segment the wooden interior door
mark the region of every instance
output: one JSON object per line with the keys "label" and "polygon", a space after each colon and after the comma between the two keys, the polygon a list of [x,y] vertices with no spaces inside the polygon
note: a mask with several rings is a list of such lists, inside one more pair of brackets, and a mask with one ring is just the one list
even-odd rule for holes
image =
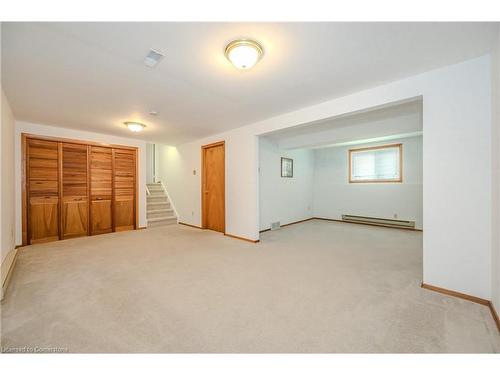
{"label": "wooden interior door", "polygon": [[61,231],[61,239],[88,235],[88,222],[89,216],[88,193],[88,146],[80,144],[62,143],[62,172],[61,176],[62,194]]}
{"label": "wooden interior door", "polygon": [[208,229],[220,232],[225,233],[225,146],[224,142],[220,142],[202,147],[202,223],[202,227]]}
{"label": "wooden interior door", "polygon": [[114,226],[115,231],[121,231],[135,229],[136,225],[135,199],[136,193],[136,151],[124,149],[113,149],[114,179],[114,198],[113,202],[114,218]]}
{"label": "wooden interior door", "polygon": [[113,188],[112,183],[113,178],[112,173],[112,148],[106,147],[90,146],[90,207],[90,234],[93,235],[112,232],[113,228],[112,215],[112,192]]}
{"label": "wooden interior door", "polygon": [[28,225],[27,232],[29,244],[51,241],[59,239],[59,159],[58,142],[33,139],[27,140],[26,161],[26,179],[28,198],[27,196]]}

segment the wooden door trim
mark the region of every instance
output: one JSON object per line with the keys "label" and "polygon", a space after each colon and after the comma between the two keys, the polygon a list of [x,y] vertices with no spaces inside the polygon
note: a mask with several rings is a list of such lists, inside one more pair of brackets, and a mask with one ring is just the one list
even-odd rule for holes
{"label": "wooden door trim", "polygon": [[115,200],[116,196],[115,191],[115,148],[112,148],[111,153],[111,184],[112,188],[111,193],[111,222],[112,232],[116,232],[115,207]]}
{"label": "wooden door trim", "polygon": [[87,236],[91,236],[91,205],[92,207],[91,200],[91,146],[87,144],[86,150],[87,148]]}
{"label": "wooden door trim", "polygon": [[22,133],[21,138],[21,172],[22,206],[22,245],[26,246],[28,242],[28,227],[27,222],[28,214],[27,210],[28,210],[27,200],[28,198],[27,193],[28,185],[27,172],[29,160],[27,156],[27,139],[26,134]]}
{"label": "wooden door trim", "polygon": [[131,146],[111,144],[100,142],[93,141],[89,141],[74,139],[57,137],[49,136],[38,135],[29,133],[22,133],[22,136],[33,139],[53,141],[67,143],[96,146],[100,147],[115,148],[131,150],[136,150],[139,148],[136,146]]}
{"label": "wooden door trim", "polygon": [[139,226],[139,216],[138,218],[139,213],[138,206],[139,200],[138,196],[139,190],[138,168],[139,162],[138,164],[139,154],[137,148],[135,151],[135,155],[134,159],[135,163],[134,175],[135,181],[134,204],[133,205],[135,213],[134,217],[135,217],[134,229],[140,229]]}
{"label": "wooden door trim", "polygon": [[225,205],[226,198],[225,193],[225,146],[225,140],[220,141],[201,146],[201,167],[202,171],[201,178],[201,193],[202,223],[201,228],[206,230],[207,226],[206,213],[205,211],[206,205],[205,199],[206,200],[204,192],[205,188],[206,181],[205,180],[206,176],[205,167],[205,151],[209,148],[222,146],[223,150],[224,159],[223,170],[223,196],[224,198],[222,203],[223,205],[223,216],[224,228],[223,233],[226,234]]}
{"label": "wooden door trim", "polygon": [[59,240],[64,239],[63,220],[63,206],[62,202],[63,196],[62,190],[63,186],[63,144],[62,142],[58,142],[58,196],[59,200],[58,204],[59,222],[58,226]]}

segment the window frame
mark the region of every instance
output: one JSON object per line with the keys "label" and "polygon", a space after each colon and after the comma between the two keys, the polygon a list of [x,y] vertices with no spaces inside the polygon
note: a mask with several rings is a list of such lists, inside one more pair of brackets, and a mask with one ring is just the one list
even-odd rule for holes
{"label": "window frame", "polygon": [[[348,150],[348,179],[349,183],[403,183],[403,146],[401,142],[397,144],[389,144],[385,145],[351,149]],[[352,154],[356,152],[371,151],[381,149],[385,149],[388,148],[399,148],[399,178],[395,179],[382,179],[360,180],[352,179]]]}

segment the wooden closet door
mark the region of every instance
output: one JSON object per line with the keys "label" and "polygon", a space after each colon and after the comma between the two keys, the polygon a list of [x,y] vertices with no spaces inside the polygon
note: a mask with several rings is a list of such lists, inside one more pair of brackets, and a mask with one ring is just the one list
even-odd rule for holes
{"label": "wooden closet door", "polygon": [[91,196],[90,219],[90,227],[91,235],[106,233],[112,232],[113,228],[112,217],[112,148],[91,146],[90,155]]}
{"label": "wooden closet door", "polygon": [[121,231],[135,229],[136,225],[135,220],[136,215],[135,210],[136,178],[136,150],[113,149],[114,173],[114,217],[115,231]]}
{"label": "wooden closet door", "polygon": [[87,171],[88,167],[87,149],[87,145],[64,143],[62,145],[62,175],[61,182],[62,188],[61,239],[88,235],[88,212],[89,208],[88,201],[88,175]]}
{"label": "wooden closet door", "polygon": [[56,240],[59,240],[59,184],[58,180],[59,170],[58,157],[59,153],[58,148],[58,142],[32,139],[28,139],[27,144],[27,168],[28,218],[28,243],[31,244]]}

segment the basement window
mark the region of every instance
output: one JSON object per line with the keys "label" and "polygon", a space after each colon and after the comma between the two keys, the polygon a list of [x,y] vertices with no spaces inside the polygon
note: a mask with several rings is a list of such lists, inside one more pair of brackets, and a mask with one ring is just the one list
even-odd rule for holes
{"label": "basement window", "polygon": [[349,183],[379,183],[402,182],[402,144],[393,144],[389,145],[371,147],[354,149],[349,150]]}

